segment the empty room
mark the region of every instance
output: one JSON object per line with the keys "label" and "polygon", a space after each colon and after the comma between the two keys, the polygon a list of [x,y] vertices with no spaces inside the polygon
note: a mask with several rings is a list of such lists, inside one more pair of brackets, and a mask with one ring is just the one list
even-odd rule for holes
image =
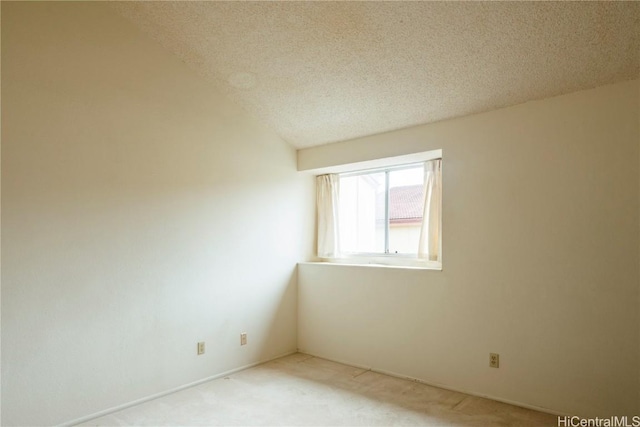
{"label": "empty room", "polygon": [[6,426],[91,425],[221,425],[640,426],[640,2],[309,2],[1,1],[1,425]]}

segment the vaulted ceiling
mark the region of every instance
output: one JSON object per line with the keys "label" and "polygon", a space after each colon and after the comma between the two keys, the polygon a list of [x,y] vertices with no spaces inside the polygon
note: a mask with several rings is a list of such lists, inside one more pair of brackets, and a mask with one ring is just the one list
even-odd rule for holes
{"label": "vaulted ceiling", "polygon": [[636,2],[142,2],[113,2],[111,6],[172,52],[298,149],[484,111],[638,77],[640,73],[640,3]]}

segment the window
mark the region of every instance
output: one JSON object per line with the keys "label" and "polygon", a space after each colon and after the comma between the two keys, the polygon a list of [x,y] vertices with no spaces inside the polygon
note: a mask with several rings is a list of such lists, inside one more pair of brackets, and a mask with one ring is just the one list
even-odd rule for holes
{"label": "window", "polygon": [[365,170],[318,176],[318,256],[334,261],[425,266],[435,268],[441,267],[441,158],[426,161]]}
{"label": "window", "polygon": [[375,171],[340,174],[339,179],[339,246],[342,254],[417,254],[424,207],[424,164],[421,163]]}

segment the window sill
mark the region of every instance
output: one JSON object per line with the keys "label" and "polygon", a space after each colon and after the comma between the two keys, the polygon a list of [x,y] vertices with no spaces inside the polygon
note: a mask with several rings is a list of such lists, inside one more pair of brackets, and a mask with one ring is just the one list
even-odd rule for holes
{"label": "window sill", "polygon": [[432,263],[419,263],[417,262],[413,265],[387,264],[377,263],[373,261],[356,261],[352,259],[345,259],[335,260],[324,260],[312,262],[301,262],[300,264],[322,265],[344,267],[354,267],[377,268],[391,269],[414,270],[442,271],[442,267],[440,263],[430,262]]}

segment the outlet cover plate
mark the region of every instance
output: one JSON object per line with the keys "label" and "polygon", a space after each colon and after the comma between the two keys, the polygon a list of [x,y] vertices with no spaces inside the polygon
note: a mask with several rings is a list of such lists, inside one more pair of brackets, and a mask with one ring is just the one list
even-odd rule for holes
{"label": "outlet cover plate", "polygon": [[489,366],[493,368],[499,368],[499,354],[495,353],[490,353],[490,362]]}

